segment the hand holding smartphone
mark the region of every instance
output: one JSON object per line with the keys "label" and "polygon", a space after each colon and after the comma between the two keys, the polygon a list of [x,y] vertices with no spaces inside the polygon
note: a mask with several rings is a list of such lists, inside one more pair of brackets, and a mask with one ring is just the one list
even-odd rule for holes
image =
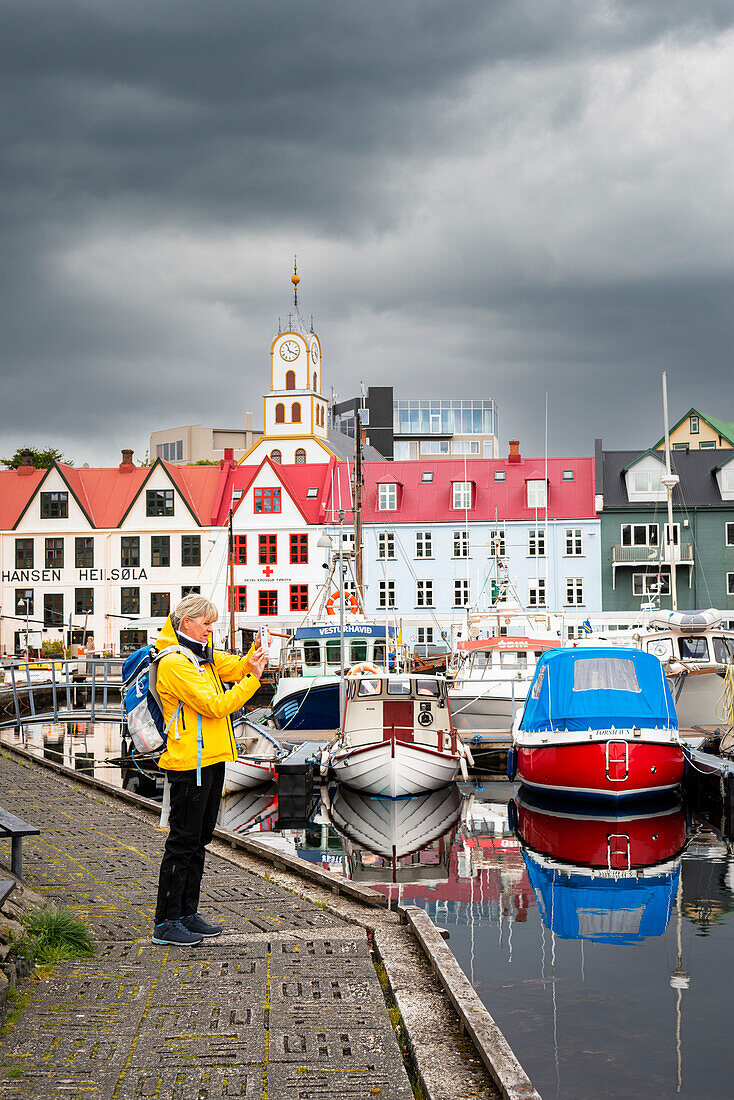
{"label": "hand holding smartphone", "polygon": [[269,657],[269,632],[266,626],[262,625],[259,629],[259,645],[266,659]]}

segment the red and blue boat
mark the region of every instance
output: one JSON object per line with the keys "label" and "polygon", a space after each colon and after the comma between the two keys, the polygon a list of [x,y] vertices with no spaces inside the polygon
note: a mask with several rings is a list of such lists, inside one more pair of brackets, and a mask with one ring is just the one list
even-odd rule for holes
{"label": "red and blue boat", "polygon": [[661,662],[652,654],[632,649],[601,647],[558,649],[540,657],[524,706],[513,729],[513,746],[508,756],[508,774],[521,780],[526,787],[568,797],[599,798],[617,800],[650,796],[678,788],[684,774],[684,757],[674,704]]}

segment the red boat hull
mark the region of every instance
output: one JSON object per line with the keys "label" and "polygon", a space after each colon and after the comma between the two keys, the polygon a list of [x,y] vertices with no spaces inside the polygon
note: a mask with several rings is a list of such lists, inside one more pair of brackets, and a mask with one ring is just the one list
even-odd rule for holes
{"label": "red boat hull", "polygon": [[597,798],[632,798],[676,788],[684,777],[684,755],[679,745],[613,740],[528,748],[518,747],[517,778],[529,787],[574,796]]}

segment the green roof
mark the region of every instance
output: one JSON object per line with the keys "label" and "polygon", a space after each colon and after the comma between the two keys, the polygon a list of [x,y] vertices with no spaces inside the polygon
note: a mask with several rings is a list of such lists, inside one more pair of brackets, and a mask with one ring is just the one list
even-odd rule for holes
{"label": "green roof", "polygon": [[[692,415],[697,416],[711,427],[717,434],[725,439],[734,447],[734,422],[727,422],[702,413],[697,408],[691,408],[674,424],[670,428],[671,435],[684,421]],[[664,435],[655,443],[651,449],[655,450],[661,446],[665,440]]]}

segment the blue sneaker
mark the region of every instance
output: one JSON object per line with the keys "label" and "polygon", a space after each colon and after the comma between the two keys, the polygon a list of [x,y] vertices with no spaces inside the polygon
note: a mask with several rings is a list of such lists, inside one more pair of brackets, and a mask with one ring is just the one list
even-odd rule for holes
{"label": "blue sneaker", "polygon": [[207,922],[199,913],[194,913],[193,915],[182,917],[180,922],[186,930],[201,937],[214,937],[220,935],[224,927]]}
{"label": "blue sneaker", "polygon": [[181,921],[168,920],[155,925],[152,937],[152,942],[161,945],[194,946],[202,942],[203,936],[186,928]]}

